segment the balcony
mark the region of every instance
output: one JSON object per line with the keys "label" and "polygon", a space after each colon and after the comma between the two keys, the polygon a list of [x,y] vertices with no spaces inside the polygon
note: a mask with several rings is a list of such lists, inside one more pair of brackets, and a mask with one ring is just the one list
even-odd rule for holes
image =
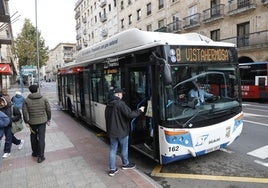
{"label": "balcony", "polygon": [[76,30],[77,30],[81,27],[81,23],[77,23],[76,26]]}
{"label": "balcony", "polygon": [[101,14],[100,21],[103,22],[107,21],[107,17],[106,14],[103,14],[102,16]]}
{"label": "balcony", "polygon": [[192,28],[199,27],[201,25],[200,20],[201,15],[202,14],[199,13],[183,18],[184,22],[184,26],[183,27],[185,30],[190,29],[194,29]]}
{"label": "balcony", "polygon": [[3,44],[11,45],[11,40],[12,42],[10,31],[11,33],[10,28],[11,23],[10,16],[8,10],[7,8],[6,10],[5,2],[4,0],[0,0],[0,23],[1,27],[0,36],[0,47],[2,43]]}
{"label": "balcony", "polygon": [[224,4],[220,4],[220,5],[215,6],[209,9],[204,10],[203,13],[203,22],[205,23],[209,23],[217,20],[225,18],[224,17]]}
{"label": "balcony", "polygon": [[75,19],[78,19],[80,16],[80,11],[77,11],[75,15]]}
{"label": "balcony", "polygon": [[106,29],[102,29],[101,32],[101,36],[103,37],[107,37],[108,33],[108,30]]}
{"label": "balcony", "polygon": [[156,32],[168,32],[167,29],[167,27],[165,26],[162,27],[155,30],[153,31]]}
{"label": "balcony", "polygon": [[228,12],[230,16],[234,16],[240,14],[244,14],[246,12],[250,11],[255,10],[257,6],[256,1],[257,0],[237,0],[236,2],[230,1],[229,7],[229,11]]}
{"label": "balcony", "polygon": [[79,40],[81,38],[81,34],[77,34],[76,36],[76,40]]}
{"label": "balcony", "polygon": [[264,31],[257,32],[248,34],[247,35],[231,37],[231,38],[222,39],[221,41],[226,42],[230,42],[236,44],[239,49],[239,50],[250,49],[254,49],[259,48],[268,47],[268,30],[264,30]]}
{"label": "balcony", "polygon": [[263,5],[268,5],[268,0],[262,0]]}
{"label": "balcony", "polygon": [[173,22],[169,24],[166,26],[167,32],[173,33],[177,33],[182,31],[182,21],[178,21],[180,20]]}
{"label": "balcony", "polygon": [[100,3],[99,7],[100,6],[102,9],[106,4],[107,3],[106,0],[101,0]]}
{"label": "balcony", "polygon": [[83,17],[82,19],[83,23],[86,23],[87,21],[87,17]]}

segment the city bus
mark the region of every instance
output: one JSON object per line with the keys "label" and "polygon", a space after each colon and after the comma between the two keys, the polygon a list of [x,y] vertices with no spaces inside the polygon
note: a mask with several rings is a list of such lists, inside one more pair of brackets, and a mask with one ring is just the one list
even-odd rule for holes
{"label": "city bus", "polygon": [[[144,114],[130,121],[130,128],[129,143],[131,147],[161,164],[165,164],[192,157],[197,157],[225,147],[234,142],[241,134],[243,125],[242,118],[243,118],[240,80],[236,46],[230,43],[215,42],[208,38],[197,33],[181,34],[142,31],[137,29],[130,29],[117,34],[103,41],[81,50],[77,56],[76,61],[58,70],[57,83],[59,103],[63,109],[86,122],[91,126],[96,126],[101,130],[106,131],[104,114],[110,91],[115,88],[120,88],[124,90],[123,99],[133,111],[141,106],[146,106]],[[210,93],[211,97],[207,98],[201,105],[197,105],[198,97],[190,97],[189,92],[196,87],[198,81],[203,90]]]}
{"label": "city bus", "polygon": [[267,100],[268,98],[268,87],[267,83],[268,73],[268,62],[251,62],[249,63],[243,63],[239,64],[241,79],[242,95],[242,99],[248,100],[249,99],[257,99]]}

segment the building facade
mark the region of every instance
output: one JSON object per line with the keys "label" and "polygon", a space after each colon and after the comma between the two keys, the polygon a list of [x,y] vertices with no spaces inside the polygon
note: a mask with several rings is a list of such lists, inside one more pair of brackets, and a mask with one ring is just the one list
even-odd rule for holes
{"label": "building facade", "polygon": [[[196,32],[218,41],[222,41],[231,42],[237,44],[239,56],[239,62],[268,61],[268,0],[210,0],[206,1],[202,0],[154,0],[97,0],[79,0],[76,4],[75,9],[76,15],[75,17],[77,25],[76,29],[77,35],[77,51],[102,40],[119,32],[131,28],[137,28],[142,30],[153,31],[180,33]],[[105,30],[105,35],[101,35],[103,30]]]}
{"label": "building facade", "polygon": [[49,51],[49,59],[46,63],[45,72],[43,78],[44,80],[49,81],[55,81],[56,79],[57,72],[58,68],[62,67],[67,64],[74,61],[76,54],[76,44],[74,43],[59,43],[56,47]]}
{"label": "building facade", "polygon": [[76,33],[77,33],[76,37],[77,43],[77,50],[81,50],[81,49],[98,42],[103,40],[117,33],[118,33],[117,25],[118,27],[117,18],[117,0],[100,0],[96,1],[88,0],[78,0],[75,7]]}
{"label": "building facade", "polygon": [[11,50],[11,47],[13,39],[11,23],[11,18],[9,12],[8,0],[0,0],[0,90],[9,88],[11,84],[12,84],[16,81],[18,72],[18,63],[17,59],[13,57]]}

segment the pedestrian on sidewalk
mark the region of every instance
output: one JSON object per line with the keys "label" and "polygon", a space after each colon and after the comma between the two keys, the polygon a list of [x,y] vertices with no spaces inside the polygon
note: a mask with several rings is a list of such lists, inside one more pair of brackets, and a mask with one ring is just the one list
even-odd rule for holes
{"label": "pedestrian on sidewalk", "polygon": [[15,95],[13,96],[11,100],[14,106],[21,110],[22,110],[23,100],[24,102],[24,97],[23,97],[21,92],[20,91],[16,91]]}
{"label": "pedestrian on sidewalk", "polygon": [[[7,115],[10,119],[12,121],[10,121],[8,126],[4,128],[5,142],[4,149],[4,153],[2,157],[2,158],[6,158],[10,156],[10,155],[12,144],[13,143],[16,145],[18,145],[18,149],[22,149],[22,148],[24,144],[24,140],[17,139],[11,130],[12,126],[12,122],[15,122],[20,120],[21,118],[21,114],[18,108],[17,108],[11,105],[11,101],[9,96],[7,95],[2,95],[2,96],[0,99],[0,111],[1,111]],[[11,114],[12,110],[10,109],[13,107],[13,115]]]}
{"label": "pedestrian on sidewalk", "polygon": [[[10,118],[4,113],[1,111],[0,112],[0,146],[1,148],[1,144],[2,138],[4,134],[4,127],[8,126],[10,122]],[[1,155],[1,151],[0,153]]]}
{"label": "pedestrian on sidewalk", "polygon": [[51,110],[50,105],[48,100],[38,92],[38,86],[36,85],[32,85],[29,87],[29,91],[31,92],[24,101],[23,104],[22,108],[24,123],[25,121],[26,126],[29,126],[31,131],[30,136],[32,152],[32,156],[34,157],[38,157],[36,162],[40,163],[44,161],[45,159],[44,153],[45,149],[45,140],[46,124],[50,126],[51,114]]}
{"label": "pedestrian on sidewalk", "polygon": [[130,119],[140,116],[144,111],[144,107],[140,107],[139,109],[132,111],[122,99],[123,95],[123,90],[118,88],[113,89],[113,95],[108,102],[105,111],[106,130],[110,139],[109,167],[110,168],[109,175],[113,176],[119,171],[116,167],[116,156],[118,145],[120,145],[121,151],[122,169],[130,169],[135,168],[136,164],[129,162],[128,157],[128,143],[130,128]]}

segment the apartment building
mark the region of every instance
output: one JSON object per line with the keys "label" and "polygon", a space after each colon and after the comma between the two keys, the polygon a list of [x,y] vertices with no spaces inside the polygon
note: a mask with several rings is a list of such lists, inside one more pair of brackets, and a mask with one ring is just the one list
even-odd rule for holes
{"label": "apartment building", "polygon": [[58,68],[59,68],[69,63],[74,61],[76,54],[76,44],[74,43],[59,43],[56,47],[49,51],[49,58],[47,62],[46,63],[47,65],[45,69],[44,79],[47,80],[56,80],[56,77]]}
{"label": "apartment building", "polygon": [[[239,62],[268,61],[268,0],[184,0],[116,0],[95,0],[91,1],[87,0],[79,0],[76,4],[75,8],[76,14],[75,18],[77,25],[77,42],[78,46],[77,51],[102,40],[119,32],[131,28],[137,28],[143,30],[164,32],[181,33],[196,32],[211,38],[214,40],[230,42],[237,44],[239,56]],[[105,35],[101,35],[101,30],[107,28]],[[83,19],[87,19],[86,23],[81,24]],[[102,19],[104,15],[105,19]]]}
{"label": "apartment building", "polygon": [[77,50],[79,50],[93,44],[103,40],[117,33],[118,33],[117,24],[118,26],[117,19],[117,0],[79,0],[76,2],[75,9],[76,30],[77,36],[76,34],[77,46]]}

